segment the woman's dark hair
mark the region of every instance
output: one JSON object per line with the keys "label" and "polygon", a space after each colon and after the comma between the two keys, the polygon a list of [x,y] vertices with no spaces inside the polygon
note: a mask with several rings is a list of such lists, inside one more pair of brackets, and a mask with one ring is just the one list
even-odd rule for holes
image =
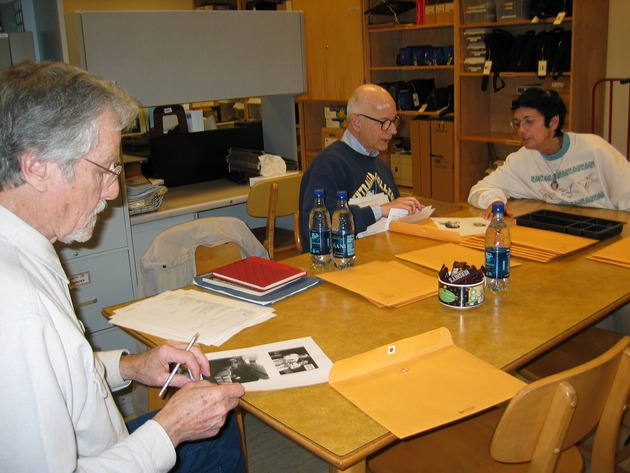
{"label": "woman's dark hair", "polygon": [[553,90],[546,90],[539,88],[527,88],[517,99],[512,102],[511,110],[514,111],[520,108],[531,108],[535,109],[543,115],[545,119],[545,126],[548,127],[552,118],[557,115],[559,119],[557,128],[555,132],[555,136],[561,136],[566,113],[566,106],[559,94]]}

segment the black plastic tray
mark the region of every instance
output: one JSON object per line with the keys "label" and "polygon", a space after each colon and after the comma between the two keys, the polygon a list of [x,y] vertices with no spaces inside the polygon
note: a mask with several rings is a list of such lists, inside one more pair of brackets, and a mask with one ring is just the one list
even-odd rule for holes
{"label": "black plastic tray", "polygon": [[624,223],[610,220],[547,210],[540,210],[517,217],[516,218],[517,225],[559,232],[595,239],[602,240],[621,233]]}

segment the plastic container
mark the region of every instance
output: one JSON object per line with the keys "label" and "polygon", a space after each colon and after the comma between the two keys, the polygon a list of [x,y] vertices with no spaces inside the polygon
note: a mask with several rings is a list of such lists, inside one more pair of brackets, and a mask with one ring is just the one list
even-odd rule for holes
{"label": "plastic container", "polygon": [[324,189],[316,189],[314,192],[314,204],[309,216],[309,239],[311,260],[314,267],[326,267],[330,263],[332,251],[331,238],[331,222],[330,215],[324,203]]}
{"label": "plastic container", "polygon": [[529,19],[530,7],[530,0],[496,0],[496,15],[497,21],[516,21]]}
{"label": "plastic container", "polygon": [[504,206],[503,202],[496,202],[492,204],[492,219],[487,228],[485,236],[485,256],[486,284],[488,289],[492,291],[504,291],[509,288],[511,243],[510,232],[508,227],[504,219]]}
{"label": "plastic container", "polygon": [[478,282],[473,284],[461,285],[449,283],[438,278],[438,298],[441,303],[447,306],[460,309],[468,309],[476,307],[483,303],[485,298],[485,287],[486,283],[485,278]]}
{"label": "plastic container", "polygon": [[353,217],[347,202],[347,191],[338,191],[336,195],[337,201],[337,207],[334,212],[332,218],[332,251],[333,261],[336,268],[341,269],[354,266],[355,255],[354,238],[355,229]]}
{"label": "plastic container", "polygon": [[622,231],[624,223],[616,221],[579,215],[547,210],[540,210],[534,212],[516,217],[517,225],[552,231],[601,240],[617,235]]}

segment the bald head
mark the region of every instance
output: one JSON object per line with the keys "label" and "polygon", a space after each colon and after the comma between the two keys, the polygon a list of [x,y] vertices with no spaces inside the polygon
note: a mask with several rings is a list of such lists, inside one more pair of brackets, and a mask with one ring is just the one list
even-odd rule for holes
{"label": "bald head", "polygon": [[388,149],[393,136],[397,133],[397,127],[399,123],[399,118],[396,113],[396,104],[392,97],[386,89],[374,84],[365,84],[354,90],[348,102],[347,111],[349,120],[348,131],[355,137],[368,153],[377,152],[383,152]]}
{"label": "bald head", "polygon": [[375,84],[365,84],[360,86],[353,92],[348,101],[347,108],[348,115],[358,114],[377,115],[395,113],[396,109],[396,105],[393,99],[387,90]]}

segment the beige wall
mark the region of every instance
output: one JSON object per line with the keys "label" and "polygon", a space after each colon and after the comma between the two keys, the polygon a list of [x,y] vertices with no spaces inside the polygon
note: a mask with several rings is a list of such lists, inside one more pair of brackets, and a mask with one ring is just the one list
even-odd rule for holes
{"label": "beige wall", "polygon": [[[607,69],[606,76],[612,78],[625,78],[630,77],[630,56],[628,52],[628,44],[630,44],[630,0],[610,0],[608,42]],[[630,85],[616,88],[614,92],[615,104],[613,108],[612,133],[612,142],[625,156],[628,136],[627,116],[628,96]],[[607,128],[604,135],[607,136]]]}
{"label": "beige wall", "polygon": [[76,11],[95,11],[132,10],[192,10],[194,5],[194,0],[108,0],[105,2],[102,0],[63,0],[64,12],[66,13]]}

